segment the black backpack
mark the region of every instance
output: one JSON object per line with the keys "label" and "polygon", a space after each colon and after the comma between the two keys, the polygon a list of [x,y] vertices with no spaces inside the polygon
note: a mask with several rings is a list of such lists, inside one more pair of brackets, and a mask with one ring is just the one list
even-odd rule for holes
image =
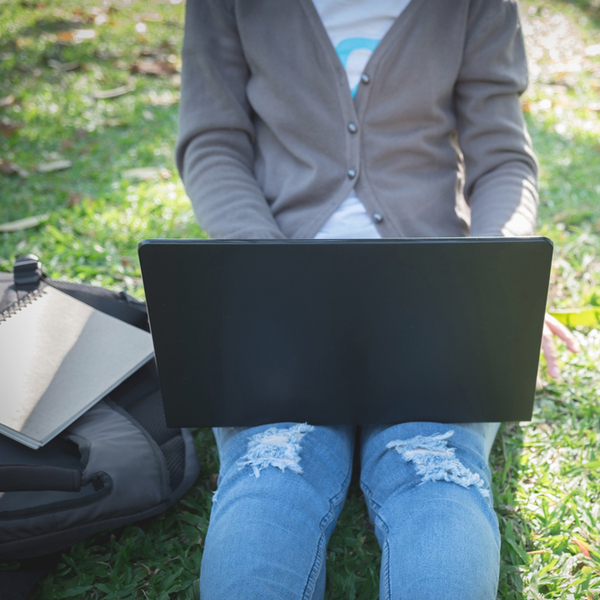
{"label": "black backpack", "polygon": [[[163,513],[191,487],[199,474],[199,464],[193,439],[188,429],[166,427],[155,364],[151,360],[44,447],[33,450],[0,434],[0,559],[7,560],[37,557],[62,550],[98,532],[113,529]],[[16,260],[13,274],[0,273],[0,320],[11,313],[27,295],[46,286],[52,286],[98,309],[148,331],[145,305],[123,292],[117,293],[99,287],[51,280],[43,274],[37,257],[29,255]],[[25,578],[17,571],[0,571],[0,596],[2,600],[25,598],[37,578]]]}

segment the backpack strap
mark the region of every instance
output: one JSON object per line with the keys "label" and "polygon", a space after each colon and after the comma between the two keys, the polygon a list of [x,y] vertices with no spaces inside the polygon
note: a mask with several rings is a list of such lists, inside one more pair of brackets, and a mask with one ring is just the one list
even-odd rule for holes
{"label": "backpack strap", "polygon": [[103,312],[142,329],[149,331],[148,319],[145,305],[124,292],[112,292],[100,287],[55,280],[45,277],[42,280],[47,284]]}
{"label": "backpack strap", "polygon": [[48,491],[59,491],[80,492],[82,485],[82,475],[80,470],[48,466],[22,465],[1,465],[0,470],[0,492]]}

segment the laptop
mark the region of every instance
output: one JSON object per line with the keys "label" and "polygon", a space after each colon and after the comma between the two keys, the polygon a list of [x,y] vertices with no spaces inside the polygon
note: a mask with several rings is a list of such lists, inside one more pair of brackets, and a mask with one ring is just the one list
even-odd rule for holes
{"label": "laptop", "polygon": [[469,238],[349,240],[146,240],[139,245],[139,255],[166,418],[169,427],[249,426],[282,422],[306,422],[316,425],[354,424],[361,425],[424,421],[447,422],[525,421],[531,419],[552,255],[552,242],[545,237],[522,238]]}

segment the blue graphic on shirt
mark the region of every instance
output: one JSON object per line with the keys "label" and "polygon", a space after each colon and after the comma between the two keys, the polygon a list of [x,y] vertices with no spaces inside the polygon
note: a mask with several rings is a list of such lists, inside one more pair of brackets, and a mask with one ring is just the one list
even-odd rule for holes
{"label": "blue graphic on shirt", "polygon": [[[346,70],[349,55],[356,50],[363,49],[369,50],[372,53],[377,46],[380,40],[360,37],[356,37],[352,38],[348,38],[341,41],[335,48],[339,58]],[[358,88],[358,82],[351,91],[353,97],[354,97]]]}

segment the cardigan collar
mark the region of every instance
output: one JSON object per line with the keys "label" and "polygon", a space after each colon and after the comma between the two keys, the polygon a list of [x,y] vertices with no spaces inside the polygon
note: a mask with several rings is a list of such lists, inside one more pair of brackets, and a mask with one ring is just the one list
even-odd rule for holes
{"label": "cardigan collar", "polygon": [[[342,84],[350,101],[358,108],[362,103],[361,101],[363,86],[359,86],[354,101],[347,79],[346,72],[332,43],[325,27],[312,0],[298,0],[302,6],[307,17],[310,22],[311,28],[319,42],[338,83]],[[415,14],[425,2],[424,0],[410,0],[409,4],[395,20],[390,28],[383,37],[373,52],[366,65],[364,70],[371,78],[377,70],[384,57],[393,46],[395,41],[403,35],[404,31],[410,24]]]}

